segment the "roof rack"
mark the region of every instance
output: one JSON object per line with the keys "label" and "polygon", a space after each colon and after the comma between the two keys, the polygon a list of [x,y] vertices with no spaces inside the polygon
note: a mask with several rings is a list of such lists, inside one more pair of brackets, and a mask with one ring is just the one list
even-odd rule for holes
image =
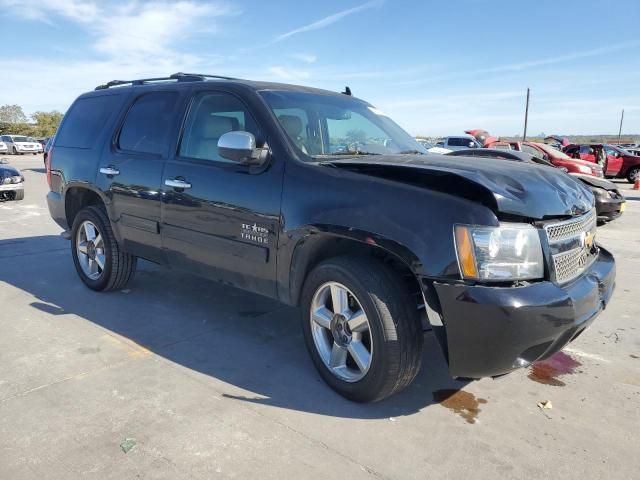
{"label": "roof rack", "polygon": [[229,80],[236,80],[235,78],[231,77],[212,75],[177,72],[167,77],[158,77],[130,80],[113,80],[98,86],[94,90],[100,90],[123,85],[133,85],[131,86],[141,85],[149,83],[174,80],[180,82],[185,82],[202,81],[211,78]]}

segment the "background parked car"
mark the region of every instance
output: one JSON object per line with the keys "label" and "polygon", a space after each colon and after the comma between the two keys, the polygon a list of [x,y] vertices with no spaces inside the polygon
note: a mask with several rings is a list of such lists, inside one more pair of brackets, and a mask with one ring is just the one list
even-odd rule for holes
{"label": "background parked car", "polygon": [[426,140],[422,139],[416,138],[416,141],[426,149],[429,153],[442,154],[446,154],[452,151],[452,150],[446,148],[440,147],[437,146]]}
{"label": "background parked car", "polygon": [[565,148],[565,152],[569,154],[578,154],[580,158],[592,162],[596,162],[595,156],[588,153],[588,148],[596,149],[597,147],[604,148],[607,155],[607,176],[615,178],[626,178],[628,182],[633,183],[637,180],[640,180],[640,156],[631,154],[631,153],[615,145],[605,144],[588,144],[584,145],[571,145]]}
{"label": "background parked car", "polygon": [[0,201],[13,200],[22,200],[24,197],[24,178],[18,169],[10,165],[6,159],[0,159]]}
{"label": "background parked car", "polygon": [[0,139],[7,145],[8,153],[15,155],[28,153],[35,154],[42,152],[42,148],[40,144],[32,139],[31,142],[27,136],[17,135],[3,135]]}
{"label": "background parked car", "polygon": [[477,141],[472,135],[462,135],[458,136],[451,136],[445,137],[435,145],[439,147],[445,148],[453,151],[457,150],[473,148],[481,148],[481,145]]}
{"label": "background parked car", "polygon": [[44,164],[46,168],[47,163],[47,159],[50,151],[55,139],[55,136],[53,136],[49,138],[44,147],[43,156]]}
{"label": "background parked car", "polygon": [[621,154],[610,145],[600,144],[571,144],[563,148],[564,152],[571,157],[595,163],[598,163],[598,159],[602,155],[606,162],[605,176],[610,177],[614,177],[618,175],[622,167],[623,163]]}
{"label": "background parked car", "polygon": [[[594,176],[575,173],[570,173],[576,180],[580,181],[590,188],[594,196],[597,216],[600,224],[613,220],[618,217],[624,212],[626,204],[624,197],[614,183]],[[539,157],[524,152],[512,150],[498,150],[491,148],[484,148],[482,149],[475,149],[461,150],[450,153],[449,156],[468,156],[477,157],[494,158],[546,165],[550,167],[557,168],[550,162]]]}
{"label": "background parked car", "polygon": [[573,159],[564,153],[548,144],[533,142],[515,142],[497,141],[487,145],[487,148],[494,149],[520,151],[542,159],[547,161],[556,167],[560,168],[569,173],[589,175],[597,177],[604,177],[603,171],[602,167],[598,164],[577,159]]}
{"label": "background parked car", "polygon": [[6,153],[8,152],[8,148],[5,142],[4,141],[0,141],[0,153]]}

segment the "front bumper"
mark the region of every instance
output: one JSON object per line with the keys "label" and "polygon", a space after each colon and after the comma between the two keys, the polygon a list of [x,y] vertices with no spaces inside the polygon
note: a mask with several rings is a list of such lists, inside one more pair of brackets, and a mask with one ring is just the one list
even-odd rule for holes
{"label": "front bumper", "polygon": [[624,198],[610,198],[596,197],[596,208],[598,219],[605,220],[612,220],[618,217],[623,213],[626,203]]}
{"label": "front bumper", "polygon": [[455,284],[433,283],[440,303],[445,335],[438,335],[447,355],[450,371],[454,377],[475,378],[498,376],[550,356],[558,351],[584,331],[606,305],[610,299],[615,286],[615,261],[609,252],[601,248],[597,260],[580,277],[565,285],[559,286],[551,282],[541,282],[522,287],[499,287]]}
{"label": "front bumper", "polygon": [[24,188],[24,184],[25,183],[21,182],[20,183],[2,184],[0,186],[0,192],[15,191],[23,190]]}

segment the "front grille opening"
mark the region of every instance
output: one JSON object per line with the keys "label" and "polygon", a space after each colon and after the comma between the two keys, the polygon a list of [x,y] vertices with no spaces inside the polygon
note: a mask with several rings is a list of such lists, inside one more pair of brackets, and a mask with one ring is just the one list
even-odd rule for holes
{"label": "front grille opening", "polygon": [[594,240],[597,222],[597,215],[594,208],[586,214],[579,217],[559,222],[549,223],[543,226],[551,252],[551,268],[556,283],[563,284],[575,279],[585,271],[597,257],[597,249]]}

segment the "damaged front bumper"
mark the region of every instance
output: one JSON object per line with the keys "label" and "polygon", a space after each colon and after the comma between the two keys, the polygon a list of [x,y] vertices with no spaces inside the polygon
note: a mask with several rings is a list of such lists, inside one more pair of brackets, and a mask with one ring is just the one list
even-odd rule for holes
{"label": "damaged front bumper", "polygon": [[24,184],[25,183],[21,182],[20,183],[0,184],[0,192],[14,192],[24,190]]}
{"label": "damaged front bumper", "polygon": [[557,285],[549,281],[536,283],[521,287],[503,287],[438,283],[433,283],[440,306],[442,325],[432,323],[446,354],[451,374],[455,377],[468,378],[477,378],[498,376],[550,356],[560,350],[585,330],[610,300],[615,284],[615,262],[612,255],[601,247],[596,261],[578,278],[565,285]]}

